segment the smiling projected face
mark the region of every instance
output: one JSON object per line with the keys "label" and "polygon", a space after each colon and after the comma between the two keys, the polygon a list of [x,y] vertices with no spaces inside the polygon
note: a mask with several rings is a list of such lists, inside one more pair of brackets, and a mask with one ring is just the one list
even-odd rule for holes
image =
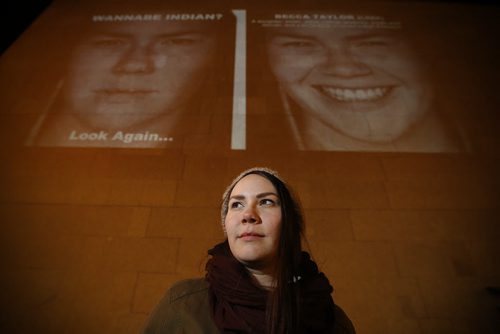
{"label": "smiling projected face", "polygon": [[248,267],[261,270],[272,267],[278,250],[279,238],[282,218],[280,201],[275,188],[269,180],[257,174],[251,174],[244,177],[236,184],[231,193],[228,205],[228,211],[225,220],[225,227],[230,248],[232,253],[238,261]]}
{"label": "smiling projected face", "polygon": [[[306,126],[317,123],[355,139],[364,141],[383,142],[395,140],[420,119],[428,110],[431,97],[430,89],[413,51],[396,33],[374,29],[336,28],[332,29],[308,28],[278,28],[273,30],[267,41],[268,56],[271,68],[284,93],[302,108]],[[308,128],[309,132],[314,132],[314,128]]]}
{"label": "smiling projected face", "polygon": [[149,122],[164,114],[169,115],[184,107],[195,91],[200,88],[201,83],[215,54],[216,42],[214,33],[202,23],[179,21],[154,22],[98,23],[103,25],[99,32],[87,37],[75,51],[69,77],[66,81],[66,94],[65,99],[78,119],[94,128],[119,129],[127,128]]}

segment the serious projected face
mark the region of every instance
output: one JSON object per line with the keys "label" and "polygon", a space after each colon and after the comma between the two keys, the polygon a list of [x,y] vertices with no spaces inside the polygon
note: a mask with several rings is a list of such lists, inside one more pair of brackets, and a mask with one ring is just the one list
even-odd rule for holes
{"label": "serious projected face", "polygon": [[184,107],[192,95],[200,86],[214,57],[216,45],[215,34],[203,23],[180,21],[152,22],[100,23],[99,31],[89,35],[75,51],[69,75],[65,82],[65,100],[75,117],[91,128],[117,129],[125,129],[153,121],[159,116],[177,112]]}
{"label": "serious projected face", "polygon": [[426,113],[429,107],[431,96],[430,89],[416,56],[408,44],[396,33],[375,29],[343,28],[277,28],[272,31],[267,40],[268,55],[271,69],[284,93],[302,109],[302,118],[312,132],[316,123],[323,127],[361,141],[386,142],[397,139]]}

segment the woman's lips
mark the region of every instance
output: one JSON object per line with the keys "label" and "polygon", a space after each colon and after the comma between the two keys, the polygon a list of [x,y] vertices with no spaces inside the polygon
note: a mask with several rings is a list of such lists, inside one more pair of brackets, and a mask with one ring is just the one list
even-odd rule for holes
{"label": "woman's lips", "polygon": [[242,240],[248,241],[257,240],[265,236],[262,234],[257,233],[253,232],[245,232],[238,236],[239,239],[244,239]]}
{"label": "woman's lips", "polygon": [[384,98],[393,90],[393,86],[380,86],[376,87],[356,88],[351,88],[328,86],[315,86],[315,88],[320,90],[323,94],[328,96],[330,98],[340,102],[375,102]]}

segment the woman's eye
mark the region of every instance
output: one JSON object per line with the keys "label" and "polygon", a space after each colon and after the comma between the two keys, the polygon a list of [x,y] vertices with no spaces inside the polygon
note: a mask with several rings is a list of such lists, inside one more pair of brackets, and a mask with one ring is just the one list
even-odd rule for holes
{"label": "woman's eye", "polygon": [[230,208],[238,208],[242,207],[242,203],[240,202],[233,202],[231,203],[230,204]]}
{"label": "woman's eye", "polygon": [[262,199],[260,203],[261,205],[265,205],[269,206],[270,205],[274,205],[275,203],[275,201],[271,199]]}

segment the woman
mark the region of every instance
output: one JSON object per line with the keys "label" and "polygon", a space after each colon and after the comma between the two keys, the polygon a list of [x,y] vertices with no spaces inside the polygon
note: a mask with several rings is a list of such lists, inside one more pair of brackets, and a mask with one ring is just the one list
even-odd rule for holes
{"label": "woman", "polygon": [[275,172],[265,168],[253,168],[245,171],[236,178],[224,193],[221,212],[222,224],[226,240],[208,251],[211,256],[207,264],[205,279],[194,279],[179,282],[170,289],[153,312],[143,333],[335,333],[354,333],[354,327],[343,311],[335,305],[331,297],[332,288],[328,280],[306,253],[300,249],[304,226],[303,217],[298,202],[282,179]]}

